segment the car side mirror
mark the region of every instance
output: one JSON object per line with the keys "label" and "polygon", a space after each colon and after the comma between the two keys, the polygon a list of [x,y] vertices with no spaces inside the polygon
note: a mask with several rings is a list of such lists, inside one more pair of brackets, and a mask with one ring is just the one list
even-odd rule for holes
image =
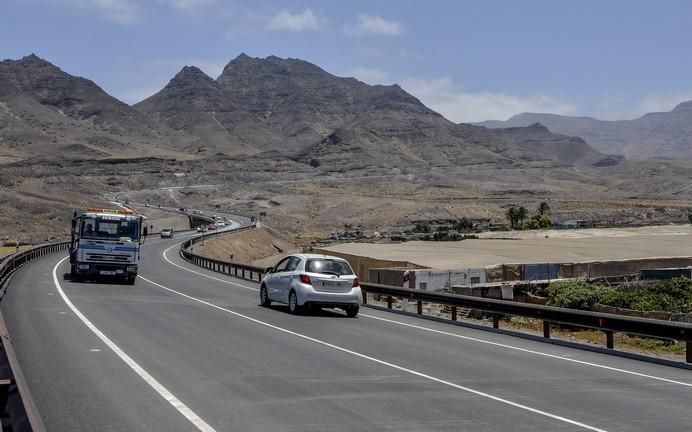
{"label": "car side mirror", "polygon": [[269,267],[265,269],[265,274],[268,274],[273,273],[273,267]]}

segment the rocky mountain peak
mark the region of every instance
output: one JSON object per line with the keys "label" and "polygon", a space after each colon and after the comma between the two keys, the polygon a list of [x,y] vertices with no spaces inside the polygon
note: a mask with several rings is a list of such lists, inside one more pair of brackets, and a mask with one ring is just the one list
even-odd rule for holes
{"label": "rocky mountain peak", "polygon": [[212,78],[207,75],[200,69],[194,66],[184,66],[174,77],[169,83],[168,85],[172,85],[177,86],[203,83],[210,84],[214,84],[215,82]]}
{"label": "rocky mountain peak", "polygon": [[673,112],[690,111],[692,111],[692,101],[688,101],[678,104],[673,110]]}

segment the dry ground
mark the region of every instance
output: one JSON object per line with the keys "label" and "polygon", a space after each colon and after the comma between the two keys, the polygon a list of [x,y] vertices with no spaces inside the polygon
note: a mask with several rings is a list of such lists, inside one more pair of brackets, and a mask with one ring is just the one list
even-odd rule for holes
{"label": "dry ground", "polygon": [[275,264],[284,255],[295,251],[295,245],[275,236],[261,228],[235,234],[231,234],[212,237],[202,243],[195,244],[195,253],[215,259],[244,263],[265,267]]}
{"label": "dry ground", "polygon": [[332,251],[387,260],[408,261],[427,267],[439,269],[462,268],[477,268],[506,263],[541,263],[584,262],[662,257],[692,257],[692,225],[670,227],[645,227],[625,233],[619,230],[604,230],[597,235],[598,230],[590,230],[590,236],[575,237],[551,237],[548,233],[542,237],[530,236],[514,239],[474,239],[450,242],[413,241],[402,243],[348,243],[325,248]]}

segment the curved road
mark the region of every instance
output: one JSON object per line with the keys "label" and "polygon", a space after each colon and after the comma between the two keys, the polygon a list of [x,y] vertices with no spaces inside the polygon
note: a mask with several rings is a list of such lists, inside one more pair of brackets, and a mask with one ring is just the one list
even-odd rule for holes
{"label": "curved road", "polygon": [[308,316],[290,316],[284,307],[260,308],[256,285],[211,272],[186,264],[177,254],[180,237],[173,240],[150,240],[144,245],[140,279],[132,286],[72,282],[63,276],[69,269],[62,256],[47,256],[21,269],[15,276],[1,306],[31,392],[49,431],[460,431],[680,431],[692,428],[692,372],[683,370],[366,309],[354,320],[331,310]]}

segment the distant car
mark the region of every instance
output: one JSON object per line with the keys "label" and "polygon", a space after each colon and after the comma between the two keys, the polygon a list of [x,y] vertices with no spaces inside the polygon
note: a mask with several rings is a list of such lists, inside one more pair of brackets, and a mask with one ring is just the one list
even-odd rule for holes
{"label": "distant car", "polygon": [[171,228],[165,228],[161,230],[160,234],[160,238],[173,238],[173,229]]}
{"label": "distant car", "polygon": [[206,232],[207,230],[208,229],[204,226],[198,226],[197,228],[197,232]]}
{"label": "distant car", "polygon": [[362,299],[362,295],[359,279],[347,261],[341,258],[332,256],[307,254],[289,255],[280,261],[273,267],[267,268],[260,289],[260,301],[262,306],[269,306],[272,301],[287,304],[291,313],[297,314],[305,307],[333,307],[343,309],[349,317],[357,316]]}

